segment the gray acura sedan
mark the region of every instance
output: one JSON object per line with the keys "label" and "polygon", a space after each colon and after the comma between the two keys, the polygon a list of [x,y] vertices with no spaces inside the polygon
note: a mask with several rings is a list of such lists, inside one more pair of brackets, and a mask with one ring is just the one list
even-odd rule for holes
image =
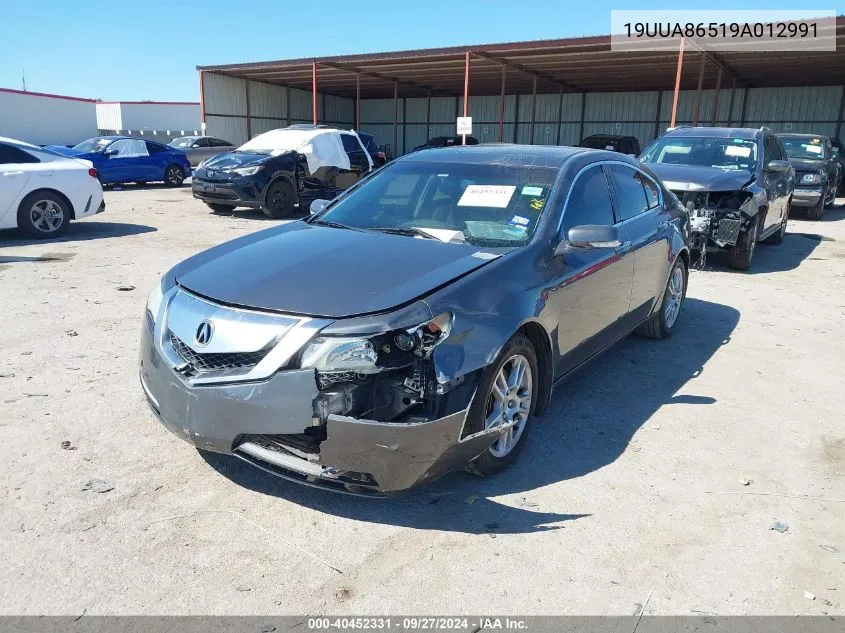
{"label": "gray acura sedan", "polygon": [[555,383],[632,331],[660,340],[674,330],[687,289],[689,219],[679,202],[646,167],[619,153],[579,148],[483,145],[416,152],[385,166],[331,201],[314,200],[311,217],[235,239],[189,258],[168,271],[149,297],[140,350],[140,381],[153,412],[169,430],[200,449],[231,454],[264,470],[290,480],[373,497],[401,491],[462,467],[484,476],[498,473],[517,459],[533,422],[548,408]]}

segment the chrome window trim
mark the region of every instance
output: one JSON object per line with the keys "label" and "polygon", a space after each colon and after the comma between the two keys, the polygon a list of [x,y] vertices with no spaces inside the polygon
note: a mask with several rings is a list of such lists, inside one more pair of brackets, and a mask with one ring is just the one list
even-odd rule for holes
{"label": "chrome window trim", "polygon": [[[557,235],[559,236],[573,189],[581,175],[590,168],[616,164],[626,166],[639,173],[653,182],[657,188],[658,192],[658,205],[650,208],[637,215],[620,222],[616,222],[613,226],[622,226],[644,214],[664,206],[663,190],[655,180],[639,167],[630,163],[623,161],[609,159],[605,159],[587,164],[578,171],[572,180],[564,202],[557,228]],[[611,199],[615,215],[616,210],[612,196]],[[609,181],[607,186],[612,186]]]}
{"label": "chrome window trim", "polygon": [[[265,380],[274,374],[283,366],[312,338],[322,329],[331,323],[331,320],[280,314],[224,305],[198,296],[176,285],[164,294],[159,312],[156,318],[154,336],[155,345],[167,361],[174,373],[184,382],[190,386],[195,386]],[[263,323],[278,317],[280,324],[280,334],[264,358],[247,372],[228,370],[200,372],[190,377],[182,375],[177,369],[187,365],[186,361],[176,352],[170,341],[170,330],[168,326],[171,306],[175,298],[181,292],[192,299],[208,305],[210,309],[228,311],[239,314],[246,321],[252,315]],[[182,341],[197,353],[206,353],[193,347],[193,341]],[[294,325],[289,324],[291,320],[295,321]]]}

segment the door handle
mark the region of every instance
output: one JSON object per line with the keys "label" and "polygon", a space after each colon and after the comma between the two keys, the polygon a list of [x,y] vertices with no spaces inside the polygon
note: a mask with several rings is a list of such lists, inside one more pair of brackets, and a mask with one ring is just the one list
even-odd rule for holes
{"label": "door handle", "polygon": [[631,247],[633,242],[629,241],[625,241],[618,246],[614,249],[616,253],[622,253],[628,251]]}
{"label": "door handle", "polygon": [[2,175],[5,176],[18,176],[24,174],[24,171],[10,171],[8,172],[3,172]]}

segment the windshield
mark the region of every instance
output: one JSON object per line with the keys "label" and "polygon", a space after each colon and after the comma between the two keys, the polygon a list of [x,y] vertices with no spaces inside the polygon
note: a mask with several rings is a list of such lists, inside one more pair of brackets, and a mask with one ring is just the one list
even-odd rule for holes
{"label": "windshield", "polygon": [[464,242],[481,246],[518,246],[528,243],[535,231],[557,173],[557,168],[542,167],[426,162],[394,162],[310,221],[340,224],[351,228],[405,232],[426,235],[448,242]]}
{"label": "windshield", "polygon": [[173,140],[169,143],[169,146],[179,148],[190,147],[195,141],[197,137],[181,137]]}
{"label": "windshield", "polygon": [[89,153],[100,152],[113,142],[113,139],[95,137],[82,142],[73,147],[73,149],[80,152]]}
{"label": "windshield", "polygon": [[822,139],[818,137],[799,137],[781,136],[780,138],[785,147],[788,158],[795,158],[821,160],[826,158]]}
{"label": "windshield", "polygon": [[272,154],[276,155],[287,151],[303,149],[316,136],[320,135],[322,131],[286,129],[277,129],[259,135],[239,147],[237,151],[246,151],[255,153]]}
{"label": "windshield", "polygon": [[640,160],[645,163],[703,166],[732,170],[754,170],[758,161],[756,141],[734,138],[680,137],[663,137],[655,140],[640,156]]}

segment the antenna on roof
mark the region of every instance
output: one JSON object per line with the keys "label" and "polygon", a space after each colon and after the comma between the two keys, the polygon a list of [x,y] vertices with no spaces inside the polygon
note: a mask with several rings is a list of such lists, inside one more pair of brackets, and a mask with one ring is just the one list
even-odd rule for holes
{"label": "antenna on roof", "polygon": [[25,93],[27,90],[25,75],[25,69],[22,69],[22,89]]}

